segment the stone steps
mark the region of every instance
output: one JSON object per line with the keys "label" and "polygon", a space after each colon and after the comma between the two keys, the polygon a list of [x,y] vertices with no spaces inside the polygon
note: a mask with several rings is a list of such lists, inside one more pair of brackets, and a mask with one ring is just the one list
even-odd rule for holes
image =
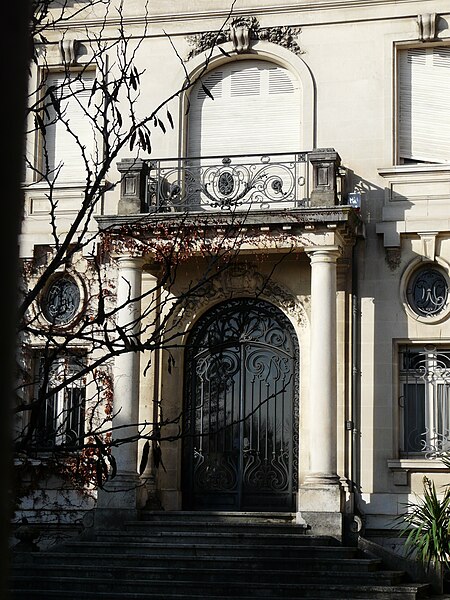
{"label": "stone steps", "polygon": [[153,587],[143,592],[136,592],[133,588],[134,582],[130,582],[130,586],[127,592],[105,591],[86,591],[73,593],[69,590],[33,590],[16,588],[13,596],[13,600],[42,600],[50,598],[61,600],[159,600],[163,598],[190,600],[241,600],[263,600],[269,598],[273,600],[282,600],[289,598],[316,600],[330,599],[335,600],[415,600],[427,598],[416,585],[378,586],[366,586],[321,584],[298,584],[291,595],[286,595],[279,591],[268,591],[265,586],[242,591],[239,585],[230,593],[219,594],[216,585],[215,594],[209,596],[203,587],[198,588],[192,593],[186,589],[174,591],[155,591]]}
{"label": "stone steps", "polygon": [[[262,557],[255,555],[248,558],[233,556],[223,556],[219,554],[202,556],[193,556],[170,556],[170,566],[175,569],[209,569],[219,563],[222,569],[240,569],[264,571],[274,569],[278,572],[293,570],[297,572],[316,570],[324,570],[328,572],[343,570],[373,571],[381,569],[381,560],[374,558],[340,558],[334,555],[320,558],[311,556],[303,557],[300,562],[298,558],[286,557]],[[56,565],[74,567],[85,570],[101,558],[102,564],[118,570],[121,566],[130,570],[136,563],[136,554],[103,553],[101,557],[95,553],[89,552],[75,553],[63,552],[59,550],[52,552],[44,552],[28,554],[21,557],[19,565],[12,567],[19,572],[25,565],[28,570],[36,568],[43,569],[55,569]],[[149,558],[153,567],[169,568],[168,555],[152,553]]]}
{"label": "stone steps", "polygon": [[[246,544],[268,546],[311,546],[312,544],[305,536],[273,533],[246,533],[214,531],[201,532],[193,531],[178,532],[174,531],[133,531],[127,530],[126,535],[102,531],[96,534],[93,541],[105,544],[128,544],[134,542],[152,544],[158,544],[163,541],[172,544],[212,544],[227,545]],[[314,539],[315,544],[328,544],[336,546],[332,540]]]}
{"label": "stone steps", "polygon": [[242,543],[227,544],[213,543],[180,543],[162,540],[157,542],[149,542],[145,541],[137,542],[114,542],[109,545],[107,541],[73,542],[68,542],[65,546],[66,551],[76,553],[88,549],[91,553],[95,553],[101,556],[105,551],[109,554],[136,554],[142,557],[151,556],[153,552],[171,557],[188,555],[197,557],[214,555],[222,557],[232,556],[247,557],[253,557],[256,552],[259,557],[272,557],[279,558],[288,557],[300,559],[307,556],[345,558],[356,556],[357,550],[350,547],[316,546],[308,545],[258,543],[260,544]]}
{"label": "stone steps", "polygon": [[[164,581],[178,584],[180,580],[183,585],[188,585],[192,582],[199,582],[203,584],[218,583],[223,586],[229,581],[246,584],[251,583],[270,583],[277,584],[280,580],[280,570],[268,569],[217,568],[159,567],[100,567],[91,565],[83,567],[83,577],[96,582],[105,581],[109,584],[113,581],[115,586],[131,580],[135,582]],[[397,571],[378,571],[358,570],[354,568],[351,570],[334,570],[333,575],[334,583],[352,583],[359,585],[363,585],[368,583],[390,585],[402,583],[402,573]],[[73,565],[59,565],[55,563],[40,569],[39,575],[28,576],[28,584],[33,579],[39,579],[44,587],[47,580],[51,580],[53,584],[57,583],[56,578],[69,584],[75,590],[81,582],[78,577],[71,582],[71,576],[73,572]],[[282,575],[283,584],[299,584],[299,573],[302,584],[316,583],[322,581],[328,577],[330,572],[325,565],[312,565],[312,569],[290,570],[283,570]],[[27,581],[27,576],[22,576],[21,581]]]}
{"label": "stone steps", "polygon": [[12,600],[90,600],[175,599],[194,600],[230,600],[307,598],[311,600],[327,599],[342,600],[416,600],[427,597],[431,586],[407,581],[403,572],[383,569],[380,560],[364,554],[357,547],[343,546],[332,536],[314,536],[307,533],[304,527],[296,525],[290,513],[171,513],[145,512],[140,521],[130,521],[120,530],[95,530],[50,551],[14,554],[11,568]]}
{"label": "stone steps", "polygon": [[[142,510],[139,522],[163,522],[165,526],[175,521],[186,523],[201,523],[209,520],[216,524],[229,524],[254,525],[291,525],[295,524],[296,514],[289,512],[249,512],[241,511],[237,512],[229,511],[160,511]],[[297,526],[306,529],[303,525]]]}
{"label": "stone steps", "polygon": [[[256,541],[266,539],[274,544],[278,540],[297,541],[301,544],[309,543],[311,536],[305,534],[302,528],[295,530],[295,526],[283,525],[279,528],[268,525],[266,531],[261,532],[261,528],[254,524],[253,529],[243,525],[217,525],[213,523],[203,524],[195,524],[196,530],[192,532],[192,525],[178,528],[171,523],[171,527],[165,526],[161,531],[161,524],[151,523],[153,524],[131,522],[126,524],[126,532],[117,532],[109,530],[98,530],[95,539],[103,539],[107,536],[112,538],[120,536],[122,540],[132,536],[139,538],[150,537],[159,538],[163,536],[169,538],[174,537],[190,539],[197,537],[212,538],[220,536],[221,540],[244,539],[248,538]],[[337,545],[337,539],[325,536],[316,537],[312,538],[323,543]]]}

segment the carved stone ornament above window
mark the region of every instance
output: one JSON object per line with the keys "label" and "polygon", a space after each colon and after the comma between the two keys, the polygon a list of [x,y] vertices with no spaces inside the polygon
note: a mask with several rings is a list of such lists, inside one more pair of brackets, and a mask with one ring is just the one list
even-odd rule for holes
{"label": "carved stone ornament above window", "polygon": [[231,21],[229,28],[222,31],[211,32],[210,31],[185,38],[192,47],[187,58],[190,59],[203,52],[221,44],[231,41],[233,44],[233,49],[237,54],[249,51],[252,40],[265,40],[279,45],[289,50],[298,55],[304,54],[296,40],[302,29],[296,27],[284,26],[265,28],[260,28],[258,20],[254,17],[237,17]]}

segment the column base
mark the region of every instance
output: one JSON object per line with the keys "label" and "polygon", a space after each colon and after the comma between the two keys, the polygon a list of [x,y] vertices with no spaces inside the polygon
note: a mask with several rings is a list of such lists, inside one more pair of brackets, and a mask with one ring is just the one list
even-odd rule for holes
{"label": "column base", "polygon": [[94,511],[94,527],[103,527],[120,528],[123,523],[127,520],[136,519],[138,515],[138,510],[142,493],[142,483],[137,473],[130,472],[118,473],[112,480],[107,482],[103,488],[98,490],[97,497],[97,505]]}
{"label": "column base", "polygon": [[342,542],[344,535],[344,515],[336,512],[325,512],[305,511],[301,510],[297,515],[296,522],[302,524],[306,524],[312,535],[322,535],[331,536]]}
{"label": "column base", "polygon": [[299,488],[299,511],[297,514],[297,521],[305,523],[310,527],[312,535],[331,535],[342,541],[343,536],[344,522],[343,510],[344,512],[344,495],[338,477],[317,476],[319,477],[311,477]]}
{"label": "column base", "polygon": [[136,509],[138,506],[138,500],[142,483],[137,473],[129,472],[123,472],[117,474],[114,478],[106,482],[103,488],[98,490],[97,503],[97,507],[102,508],[111,508]]}

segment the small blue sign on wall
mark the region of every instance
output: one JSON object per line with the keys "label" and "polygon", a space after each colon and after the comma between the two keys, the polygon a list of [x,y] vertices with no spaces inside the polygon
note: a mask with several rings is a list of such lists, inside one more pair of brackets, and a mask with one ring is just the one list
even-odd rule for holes
{"label": "small blue sign on wall", "polygon": [[348,205],[352,206],[354,208],[360,208],[361,206],[361,193],[359,192],[352,192],[354,193],[349,193],[347,197],[348,201]]}

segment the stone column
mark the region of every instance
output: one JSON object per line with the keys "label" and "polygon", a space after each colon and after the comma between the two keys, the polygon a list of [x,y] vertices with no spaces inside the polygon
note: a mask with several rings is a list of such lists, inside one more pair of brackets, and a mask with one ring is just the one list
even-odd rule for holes
{"label": "stone column", "polygon": [[[140,353],[130,350],[119,353],[115,358],[114,367],[113,440],[137,436],[139,417],[139,383]],[[139,481],[137,470],[137,441],[130,441],[113,448],[113,455],[116,461],[117,475],[107,483],[104,490],[99,490],[98,501],[98,508],[110,510],[111,521],[118,518],[117,508],[123,511],[135,511],[138,503]],[[117,258],[118,270],[117,295],[117,326],[121,328],[126,338],[132,340],[139,335],[140,323],[140,302],[143,259],[124,255]],[[125,341],[120,340],[118,348],[124,348]]]}
{"label": "stone column", "polygon": [[341,493],[337,471],[337,388],[336,365],[337,357],[336,334],[336,261],[340,254],[337,247],[321,247],[307,250],[311,261],[311,324],[309,419],[308,423],[310,468],[301,486],[299,498],[301,516],[318,533],[332,532],[340,538],[342,532]]}
{"label": "stone column", "polygon": [[[146,373],[145,377],[141,377],[140,388],[140,423],[147,422],[151,424],[143,430],[142,434],[149,434],[154,430],[155,410],[159,396],[159,369],[158,352],[154,350],[146,350],[141,355],[141,371]],[[146,265],[143,274],[142,283],[144,296],[142,310],[148,312],[142,320],[142,340],[158,346],[155,336],[155,331],[159,323],[160,301],[160,291],[158,283],[157,271],[154,266]],[[150,444],[150,451],[147,464],[141,476],[142,489],[143,493],[141,497],[142,505],[152,509],[162,509],[157,493],[154,468],[152,464],[152,448]],[[140,439],[138,450],[138,461],[142,455],[145,439]]]}

